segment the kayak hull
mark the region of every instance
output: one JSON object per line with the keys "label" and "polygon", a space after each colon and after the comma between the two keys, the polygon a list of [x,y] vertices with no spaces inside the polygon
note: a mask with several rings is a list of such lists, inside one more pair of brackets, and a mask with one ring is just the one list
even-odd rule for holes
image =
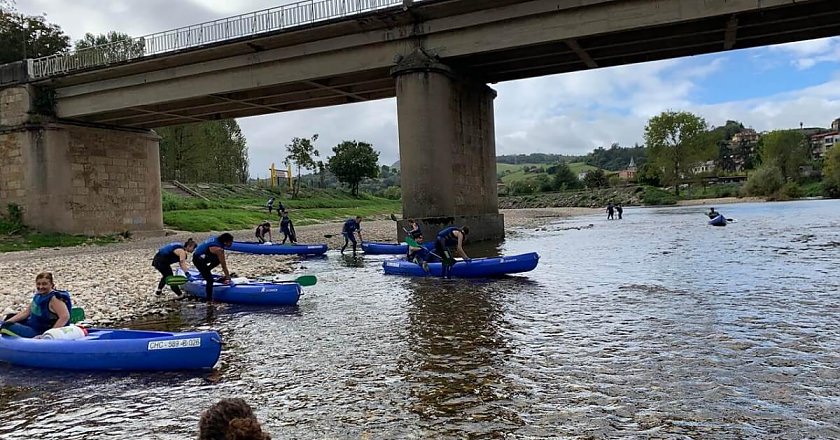
{"label": "kayak hull", "polygon": [[234,241],[232,245],[228,250],[237,252],[266,255],[323,255],[328,249],[327,244],[302,244],[290,245],[272,244],[268,245],[255,242],[242,242]]}
{"label": "kayak hull", "polygon": [[[537,266],[540,257],[536,252],[518,255],[475,259],[468,261],[458,261],[452,267],[450,276],[460,278],[474,278],[491,277],[531,271]],[[429,273],[425,272],[423,268],[412,262],[398,259],[383,261],[383,267],[385,274],[394,275],[419,276],[442,276],[442,263],[428,263]]]}
{"label": "kayak hull", "polygon": [[[296,305],[301,295],[301,286],[294,281],[284,282],[257,282],[252,281],[242,284],[233,283],[228,285],[214,282],[213,295],[213,301],[235,304],[279,306],[289,306]],[[182,287],[189,294],[199,298],[206,299],[205,280],[190,281]]]}
{"label": "kayak hull", "polygon": [[[408,245],[405,243],[398,243],[370,242],[362,242],[361,245],[362,251],[368,254],[377,255],[398,255],[400,254],[404,255],[408,253]],[[422,245],[428,249],[434,249],[434,243],[425,243]]]}
{"label": "kayak hull", "polygon": [[718,215],[709,221],[709,224],[713,226],[726,226],[727,222],[726,218],[722,215]]}
{"label": "kayak hull", "polygon": [[10,336],[0,336],[0,361],[19,366],[65,370],[92,371],[163,371],[211,369],[219,359],[221,348],[221,337],[216,331],[179,333],[133,330],[99,329],[88,329],[88,336],[75,340],[52,340],[21,338]]}

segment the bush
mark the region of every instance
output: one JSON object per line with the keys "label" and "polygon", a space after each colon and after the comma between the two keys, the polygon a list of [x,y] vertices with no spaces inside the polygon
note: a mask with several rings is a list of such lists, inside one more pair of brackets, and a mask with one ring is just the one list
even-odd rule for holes
{"label": "bush", "polygon": [[401,188],[397,186],[391,186],[387,188],[382,192],[382,197],[393,200],[397,200],[401,199]]}
{"label": "bush", "polygon": [[782,187],[779,191],[779,195],[777,198],[785,200],[791,199],[795,199],[800,198],[804,196],[804,192],[800,186],[795,182],[788,182],[782,186]]}
{"label": "bush", "polygon": [[749,178],[743,190],[746,196],[772,196],[780,190],[784,184],[784,180],[780,169],[774,165],[766,165],[757,169]]}
{"label": "bush", "polygon": [[677,201],[674,195],[661,189],[653,187],[645,187],[644,194],[642,197],[642,202],[646,205],[674,205]]}

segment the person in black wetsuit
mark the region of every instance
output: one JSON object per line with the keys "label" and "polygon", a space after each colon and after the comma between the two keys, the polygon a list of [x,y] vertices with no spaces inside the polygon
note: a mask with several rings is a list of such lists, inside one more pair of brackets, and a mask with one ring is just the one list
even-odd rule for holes
{"label": "person in black wetsuit", "polygon": [[297,244],[296,236],[293,224],[291,220],[288,216],[288,212],[283,211],[281,219],[280,226],[281,230],[284,235],[282,243],[285,244],[288,239],[292,245]]}
{"label": "person in black wetsuit", "polygon": [[[162,246],[153,257],[152,266],[160,272],[162,276],[154,293],[161,296],[163,287],[166,282],[166,278],[173,275],[173,271],[171,265],[177,263],[185,274],[188,274],[189,268],[187,261],[187,253],[195,250],[197,243],[190,237],[185,243],[175,242]],[[169,286],[179,299],[183,297],[183,293],[178,286]]]}
{"label": "person in black wetsuit", "polygon": [[214,279],[211,270],[216,266],[221,265],[224,275],[221,281],[224,284],[229,284],[231,275],[228,269],[225,257],[225,249],[230,248],[233,242],[233,236],[229,233],[224,233],[217,237],[211,237],[196,248],[193,255],[193,263],[200,273],[206,284],[206,298],[209,303],[213,303],[213,287]]}
{"label": "person in black wetsuit", "polygon": [[359,240],[362,240],[360,223],[362,219],[361,215],[354,218],[349,219],[343,224],[342,234],[345,240],[344,244],[341,249],[342,255],[350,242],[352,242],[353,250],[353,254],[356,254],[357,243],[354,234],[358,234]]}

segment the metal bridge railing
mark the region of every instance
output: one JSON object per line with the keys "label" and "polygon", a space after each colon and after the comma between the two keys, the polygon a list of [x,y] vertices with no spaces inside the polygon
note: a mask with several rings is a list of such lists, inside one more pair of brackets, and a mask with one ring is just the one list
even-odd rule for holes
{"label": "metal bridge railing", "polygon": [[404,0],[306,0],[277,7],[189,26],[136,38],[78,50],[72,53],[61,53],[32,60],[29,73],[32,79],[40,79],[55,75],[128,61],[146,56],[201,46],[207,44],[301,26],[331,19],[346,17],[404,4]]}

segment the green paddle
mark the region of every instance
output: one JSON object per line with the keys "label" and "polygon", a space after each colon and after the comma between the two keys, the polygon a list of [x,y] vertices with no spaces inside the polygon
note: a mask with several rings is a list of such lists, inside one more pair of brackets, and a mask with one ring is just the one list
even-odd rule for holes
{"label": "green paddle", "polygon": [[316,284],[317,280],[316,276],[312,275],[303,275],[292,280],[280,281],[276,281],[272,278],[266,277],[259,281],[263,282],[276,283],[283,283],[294,282],[304,287],[312,286]]}
{"label": "green paddle", "polygon": [[70,323],[76,323],[84,321],[86,317],[83,309],[79,307],[73,307],[70,311]]}
{"label": "green paddle", "polygon": [[169,286],[180,286],[185,284],[188,282],[188,278],[183,275],[172,275],[165,278],[165,284]]}

